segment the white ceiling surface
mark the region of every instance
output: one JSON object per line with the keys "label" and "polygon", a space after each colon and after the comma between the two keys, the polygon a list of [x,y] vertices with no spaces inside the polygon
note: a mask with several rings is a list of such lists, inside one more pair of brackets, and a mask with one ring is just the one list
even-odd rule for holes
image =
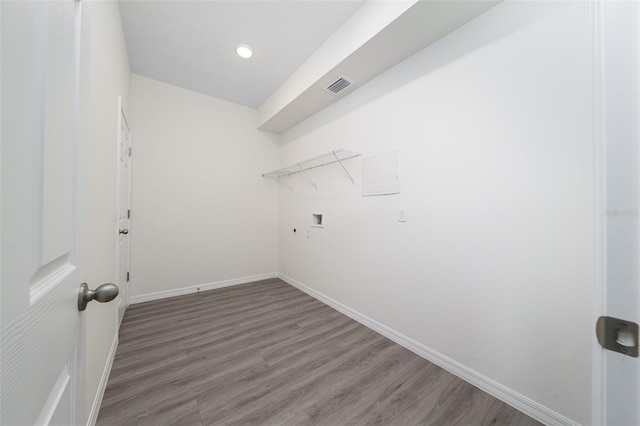
{"label": "white ceiling surface", "polygon": [[[181,87],[253,108],[257,108],[333,33],[363,4],[366,0],[213,0],[203,1],[181,0],[120,0],[120,9],[131,69],[135,73]],[[247,44],[253,48],[254,54],[251,59],[241,59],[235,52],[236,44]]]}

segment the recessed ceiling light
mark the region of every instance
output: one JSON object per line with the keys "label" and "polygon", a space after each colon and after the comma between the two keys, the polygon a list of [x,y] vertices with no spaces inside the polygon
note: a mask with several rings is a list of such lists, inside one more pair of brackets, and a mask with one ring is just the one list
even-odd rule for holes
{"label": "recessed ceiling light", "polygon": [[246,59],[251,57],[253,53],[251,47],[247,45],[241,44],[236,47],[236,51],[239,56]]}

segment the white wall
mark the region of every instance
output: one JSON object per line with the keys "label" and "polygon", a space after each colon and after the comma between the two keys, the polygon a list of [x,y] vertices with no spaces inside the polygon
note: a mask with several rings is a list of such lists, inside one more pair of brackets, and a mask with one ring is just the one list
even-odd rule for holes
{"label": "white wall", "polygon": [[[85,53],[84,71],[88,72],[89,80],[83,82],[81,129],[81,137],[85,139],[82,146],[86,146],[88,162],[82,165],[80,185],[88,185],[89,201],[88,209],[78,220],[86,220],[89,239],[88,252],[83,254],[87,260],[87,275],[90,288],[94,288],[105,282],[116,282],[116,221],[117,181],[116,171],[117,159],[118,113],[118,96],[122,96],[125,111],[129,110],[129,82],[130,70],[117,1],[83,1],[82,6],[83,49]],[[91,303],[83,314],[86,358],[85,379],[85,417],[96,416],[102,391],[100,387],[105,385],[103,374],[109,370],[109,357],[117,331],[117,301],[109,303]]]}
{"label": "white wall", "polygon": [[[306,159],[334,148],[352,149],[366,154],[399,147],[401,194],[362,198],[360,190],[361,158],[344,163],[357,179],[353,186],[336,165],[311,171],[319,189],[314,191],[302,175],[289,181],[296,191],[280,190],[280,273],[352,308],[575,422],[590,424],[591,400],[591,295],[594,277],[594,190],[589,5],[585,2],[505,2],[404,62],[282,135],[281,165]],[[312,211],[325,212],[325,229],[311,228],[311,238],[290,233],[293,227],[307,229]],[[407,223],[397,223],[398,207],[407,207]]]}
{"label": "white wall", "polygon": [[278,155],[277,136],[256,129],[257,111],[249,108],[193,92],[133,74],[132,79],[132,142],[133,146],[132,187],[131,262],[132,296],[144,295],[186,287],[273,274],[277,271],[277,219],[278,203],[277,186],[262,178],[261,173],[277,167]]}

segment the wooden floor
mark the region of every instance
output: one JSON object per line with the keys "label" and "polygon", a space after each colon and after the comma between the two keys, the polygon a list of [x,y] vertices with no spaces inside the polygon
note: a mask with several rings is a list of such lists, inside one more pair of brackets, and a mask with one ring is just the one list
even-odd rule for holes
{"label": "wooden floor", "polygon": [[315,424],[332,425],[532,425],[538,423],[516,410],[280,280],[275,279],[134,305],[127,310],[121,326],[119,345],[98,419],[97,425],[298,425]]}

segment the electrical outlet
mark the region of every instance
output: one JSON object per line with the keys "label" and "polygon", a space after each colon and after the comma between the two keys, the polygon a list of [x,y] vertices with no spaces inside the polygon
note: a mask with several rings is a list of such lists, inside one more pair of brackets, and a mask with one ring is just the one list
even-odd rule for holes
{"label": "electrical outlet", "polygon": [[400,207],[398,213],[398,222],[406,222],[406,208],[404,207]]}

